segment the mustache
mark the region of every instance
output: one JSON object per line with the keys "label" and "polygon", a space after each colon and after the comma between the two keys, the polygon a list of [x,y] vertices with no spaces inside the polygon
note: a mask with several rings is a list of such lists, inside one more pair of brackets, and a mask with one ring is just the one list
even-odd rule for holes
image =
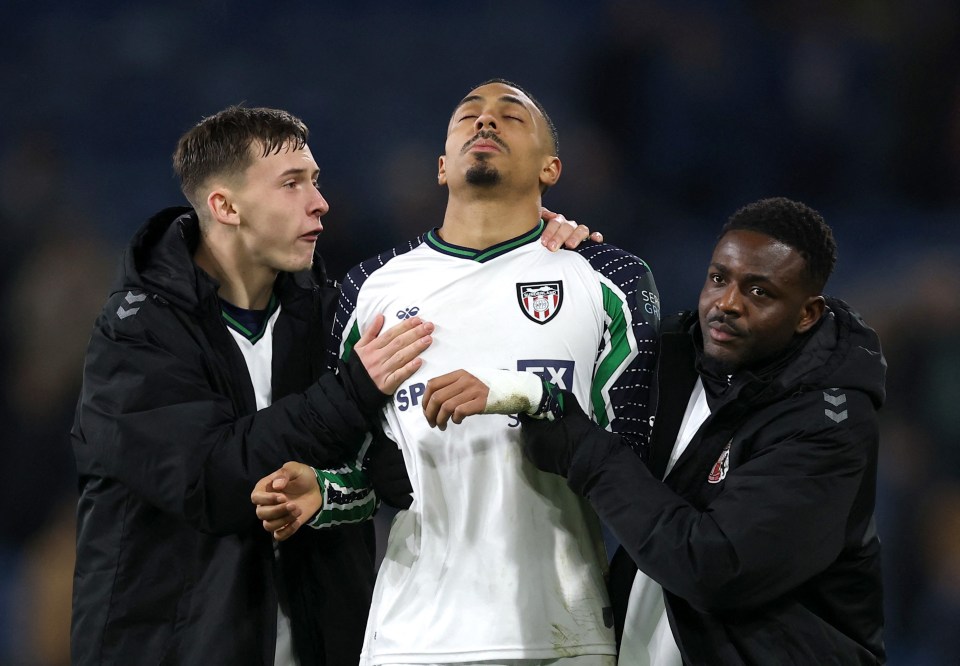
{"label": "mustache", "polygon": [[464,144],[461,150],[461,154],[465,153],[473,144],[482,139],[492,141],[505,150],[509,150],[505,142],[498,136],[494,133],[488,130],[480,130],[476,135]]}
{"label": "mustache", "polygon": [[708,317],[707,322],[708,326],[713,323],[717,323],[726,329],[731,334],[737,336],[742,335],[743,333],[739,326],[728,318],[723,312]]}

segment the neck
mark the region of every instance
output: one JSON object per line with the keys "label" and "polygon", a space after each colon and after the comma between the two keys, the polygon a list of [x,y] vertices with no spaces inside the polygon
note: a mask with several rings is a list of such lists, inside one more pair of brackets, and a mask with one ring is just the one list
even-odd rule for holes
{"label": "neck", "polygon": [[218,294],[220,298],[237,307],[250,310],[261,310],[267,308],[278,272],[261,266],[255,266],[236,257],[236,253],[202,235],[194,256],[194,262],[202,269],[219,282]]}
{"label": "neck", "polygon": [[474,198],[464,200],[450,195],[440,233],[443,240],[454,245],[476,249],[483,249],[516,237],[530,230],[540,218],[540,200],[527,197],[515,200]]}

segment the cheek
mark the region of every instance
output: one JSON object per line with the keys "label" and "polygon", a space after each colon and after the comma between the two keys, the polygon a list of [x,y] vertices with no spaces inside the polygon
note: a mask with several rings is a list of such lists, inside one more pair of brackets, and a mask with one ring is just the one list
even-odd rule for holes
{"label": "cheek", "polygon": [[701,292],[698,303],[698,313],[701,326],[705,325],[707,317],[715,300],[708,292],[705,287]]}
{"label": "cheek", "polygon": [[754,326],[754,333],[764,341],[763,346],[768,349],[773,350],[781,348],[787,344],[795,334],[795,318],[785,316],[781,313],[776,313],[778,315],[769,317],[762,321],[759,326]]}

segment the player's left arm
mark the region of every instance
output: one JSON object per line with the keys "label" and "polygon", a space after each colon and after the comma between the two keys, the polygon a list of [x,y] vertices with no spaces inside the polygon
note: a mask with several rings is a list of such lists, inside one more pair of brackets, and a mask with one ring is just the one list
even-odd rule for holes
{"label": "player's left arm", "polygon": [[660,321],[660,306],[659,295],[651,269],[643,260],[608,244],[585,248],[582,253],[596,270],[601,287],[605,325],[603,341],[594,369],[587,411],[602,428],[616,433],[639,455],[645,458],[648,450],[652,419],[655,412],[654,397]]}
{"label": "player's left arm", "polygon": [[[652,384],[655,376],[659,325],[659,296],[649,266],[637,257],[611,246],[590,244],[583,252],[597,271],[600,282],[605,322],[604,340],[595,366],[590,397],[595,418],[600,425],[621,435],[624,441],[640,454],[644,454],[649,440]],[[449,421],[459,425],[467,416],[479,414],[514,414],[548,420],[562,416],[562,396],[559,389],[532,373],[484,368],[465,368],[433,378],[428,382],[422,401],[425,416],[430,425],[444,430]]]}
{"label": "player's left arm", "polygon": [[606,323],[603,343],[595,367],[588,404],[582,408],[572,393],[549,385],[545,407],[541,410],[549,418],[533,418],[521,414],[525,454],[541,470],[567,476],[576,450],[589,436],[615,442],[617,449],[632,451],[638,459],[647,457],[655,405],[654,388],[660,318],[658,293],[650,269],[642,260],[614,248],[607,252],[601,246],[588,257],[599,274]]}

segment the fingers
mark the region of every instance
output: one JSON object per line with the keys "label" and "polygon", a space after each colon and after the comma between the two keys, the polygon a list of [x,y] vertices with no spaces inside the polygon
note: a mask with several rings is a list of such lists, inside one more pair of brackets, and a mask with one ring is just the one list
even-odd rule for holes
{"label": "fingers", "polygon": [[436,377],[428,381],[426,387],[421,403],[427,420],[431,427],[437,427],[437,416],[442,406],[443,400],[436,397],[437,392],[445,389],[455,382],[462,372],[459,370]]}
{"label": "fingers", "polygon": [[369,327],[363,333],[355,346],[365,346],[377,338],[385,322],[385,318],[382,313],[378,313]]}
{"label": "fingers", "polygon": [[446,429],[447,423],[451,420],[456,424],[460,423],[468,416],[482,413],[486,405],[489,389],[484,383],[466,371],[459,370],[429,380],[422,402],[425,417],[431,427],[437,427],[442,431]]}
{"label": "fingers", "polygon": [[[416,357],[407,362],[385,378],[385,382],[381,390],[384,394],[392,394],[404,382],[408,379],[419,369],[422,364],[422,358]],[[424,348],[430,344],[429,341],[424,344]]]}
{"label": "fingers", "polygon": [[419,317],[410,317],[392,326],[380,334],[385,321],[383,313],[378,313],[375,318],[373,323],[361,337],[361,341],[364,341],[364,346],[371,344],[378,348],[382,348],[397,340],[404,340],[405,335],[409,338],[409,334],[419,326],[426,323]]}
{"label": "fingers", "polygon": [[590,237],[590,231],[587,225],[579,224],[576,227],[565,241],[564,246],[569,249],[574,249],[580,245],[585,240]]}
{"label": "fingers", "polygon": [[[577,224],[575,222],[568,220],[561,214],[554,213],[542,208],[541,215],[547,224],[541,237],[541,243],[551,251],[555,251],[571,237],[577,228]],[[582,242],[582,237],[577,243]]]}
{"label": "fingers", "polygon": [[[381,392],[390,395],[419,368],[422,362],[417,356],[432,343],[434,325],[430,322],[425,322],[418,317],[411,317],[388,329],[377,337],[371,338],[366,332],[354,348],[368,373]],[[377,315],[373,328],[383,325],[383,315]]]}
{"label": "fingers", "polygon": [[251,502],[257,505],[276,503],[277,492],[283,490],[287,482],[289,471],[284,467],[259,480],[255,486],[251,494]]}
{"label": "fingers", "polygon": [[273,532],[274,539],[279,542],[284,541],[293,535],[301,526],[299,522],[294,522],[278,529]]}
{"label": "fingers", "polygon": [[264,530],[273,534],[276,540],[281,541],[293,535],[299,528],[302,522],[301,517],[303,513],[299,506],[292,502],[284,502],[273,506],[258,506],[256,513],[262,524]]}
{"label": "fingers", "polygon": [[589,234],[589,239],[595,242],[600,243],[604,242],[604,237],[602,233],[598,231],[595,231]]}
{"label": "fingers", "polygon": [[301,510],[294,502],[288,502],[284,499],[281,503],[269,506],[258,506],[256,511],[257,517],[265,523],[265,528],[269,522],[270,526],[269,531],[273,531],[299,518],[302,514]]}

